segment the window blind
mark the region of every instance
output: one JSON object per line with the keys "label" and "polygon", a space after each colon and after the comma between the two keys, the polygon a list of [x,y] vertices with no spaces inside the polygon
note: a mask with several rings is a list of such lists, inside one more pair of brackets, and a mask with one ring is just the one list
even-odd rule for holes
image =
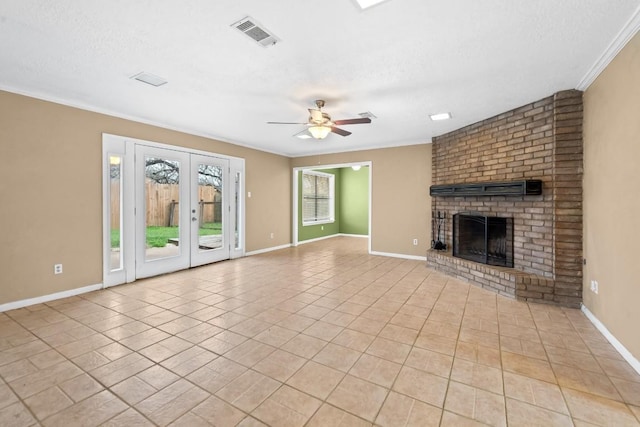
{"label": "window blind", "polygon": [[331,211],[332,203],[332,180],[330,176],[319,175],[308,173],[303,173],[302,179],[303,183],[303,193],[302,210],[303,222],[326,221],[331,221],[333,214]]}

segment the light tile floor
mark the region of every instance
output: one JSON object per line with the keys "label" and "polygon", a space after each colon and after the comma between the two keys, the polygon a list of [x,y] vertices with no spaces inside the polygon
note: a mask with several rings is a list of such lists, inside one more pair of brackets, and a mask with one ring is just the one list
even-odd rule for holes
{"label": "light tile floor", "polygon": [[370,426],[537,425],[541,426],[640,425],[640,377],[579,311],[513,301],[430,270],[422,262],[367,255],[365,239],[341,237],[266,254],[229,261],[0,314],[0,426],[135,426],[158,425],[193,426]]}

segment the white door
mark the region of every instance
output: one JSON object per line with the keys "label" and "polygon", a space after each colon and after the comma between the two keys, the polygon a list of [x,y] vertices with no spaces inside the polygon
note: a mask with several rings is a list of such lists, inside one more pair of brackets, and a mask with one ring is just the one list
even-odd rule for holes
{"label": "white door", "polygon": [[106,287],[222,260],[244,256],[244,209],[242,196],[244,189],[244,159],[228,157],[151,142],[104,134],[103,139],[103,280]]}
{"label": "white door", "polygon": [[190,194],[189,153],[141,145],[136,145],[135,152],[136,192],[135,224],[136,246],[136,278],[148,277],[188,268],[190,264]]}
{"label": "white door", "polygon": [[229,188],[227,184],[229,173],[229,161],[225,159],[142,145],[136,145],[135,163],[136,173],[136,278],[148,277],[197,266],[230,258],[230,253]]}
{"label": "white door", "polygon": [[191,178],[191,208],[190,212],[191,230],[191,259],[189,264],[193,267],[230,258],[230,222],[229,218],[230,206],[229,164],[229,160],[202,155],[190,154]]}

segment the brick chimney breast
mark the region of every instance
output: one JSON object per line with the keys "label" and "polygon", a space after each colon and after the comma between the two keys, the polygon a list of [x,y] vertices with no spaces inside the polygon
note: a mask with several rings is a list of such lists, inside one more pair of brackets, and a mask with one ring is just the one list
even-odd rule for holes
{"label": "brick chimney breast", "polygon": [[[430,250],[427,255],[428,266],[516,299],[554,304],[578,308],[582,300],[582,187],[583,165],[582,121],[583,115],[582,91],[567,90],[433,139],[432,154],[432,185],[501,181],[542,180],[542,195],[507,196],[432,197],[432,211],[446,213],[448,222],[458,212],[477,212],[488,216],[513,217],[514,268],[491,267],[452,257],[450,253]],[[451,248],[451,237],[452,224],[447,223],[445,237],[447,248]]]}

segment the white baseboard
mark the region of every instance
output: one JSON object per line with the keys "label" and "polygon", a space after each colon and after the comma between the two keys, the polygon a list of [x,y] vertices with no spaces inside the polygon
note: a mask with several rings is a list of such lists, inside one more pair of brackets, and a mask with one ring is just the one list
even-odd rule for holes
{"label": "white baseboard", "polygon": [[299,245],[316,242],[340,236],[340,234],[331,234],[333,235],[324,236],[316,238],[299,241],[296,243]]}
{"label": "white baseboard", "polygon": [[367,238],[370,236],[366,235],[346,234],[344,233],[337,233],[332,235],[324,236],[320,237],[306,240],[298,241],[297,244],[298,245],[315,242],[327,239],[338,237],[348,237]]}
{"label": "white baseboard", "polygon": [[272,247],[251,251],[245,253],[245,256],[249,256],[256,255],[273,251],[289,248],[291,247],[291,244],[287,244],[283,245]]}
{"label": "white baseboard", "polygon": [[371,250],[370,254],[373,255],[383,256],[397,258],[406,259],[410,260],[425,261],[426,263],[426,256],[418,256],[402,254],[391,253],[372,251]]}
{"label": "white baseboard", "polygon": [[47,295],[12,302],[0,304],[0,312],[4,312],[29,306],[44,303],[55,300],[65,298],[103,289],[103,284],[97,284],[55,293]]}
{"label": "white baseboard", "polygon": [[634,370],[640,374],[640,361],[633,356],[624,346],[621,342],[619,342],[601,322],[595,316],[583,303],[581,306],[581,310],[586,316],[594,325],[614,347],[628,363],[632,366]]}

